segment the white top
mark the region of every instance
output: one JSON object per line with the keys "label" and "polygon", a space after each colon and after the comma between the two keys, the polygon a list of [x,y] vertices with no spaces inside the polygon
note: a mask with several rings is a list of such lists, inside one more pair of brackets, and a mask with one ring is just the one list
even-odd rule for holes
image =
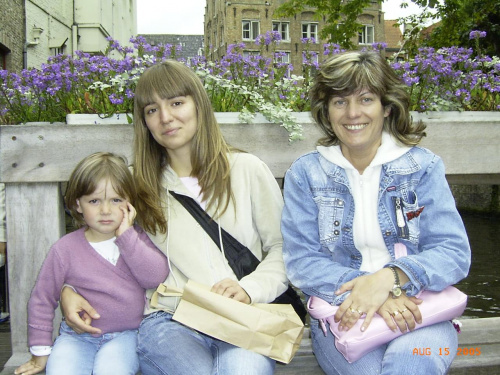
{"label": "white top", "polygon": [[390,261],[391,257],[383,238],[378,220],[378,192],[382,165],[400,157],[408,151],[411,147],[400,145],[388,132],[383,132],[381,145],[372,161],[362,174],[344,157],[339,146],[332,146],[328,147],[318,146],[317,148],[321,155],[331,162],[345,169],[350,184],[355,206],[355,210],[353,227],[354,243],[362,255],[361,271],[372,272],[379,270]]}
{"label": "white top", "polygon": [[116,264],[120,255],[119,248],[115,243],[116,237],[111,238],[111,239],[99,242],[89,242],[92,247],[105,259],[112,264],[116,266]]}
{"label": "white top", "polygon": [[201,190],[201,188],[196,177],[181,177],[180,179],[187,189],[192,193],[195,198],[195,199],[201,206],[205,211],[206,208],[206,201],[202,201]]}

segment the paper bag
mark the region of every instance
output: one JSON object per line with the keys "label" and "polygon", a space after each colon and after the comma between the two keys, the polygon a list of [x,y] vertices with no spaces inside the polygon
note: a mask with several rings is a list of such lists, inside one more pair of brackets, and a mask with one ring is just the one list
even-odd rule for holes
{"label": "paper bag", "polygon": [[[303,335],[304,325],[291,305],[281,304],[258,304],[248,305],[217,294],[210,291],[210,287],[189,280],[184,289],[182,297],[173,317],[173,319],[189,327],[218,339],[232,344],[264,355],[283,363],[289,363],[298,349]],[[157,291],[161,296],[169,293],[168,289],[161,284]]]}

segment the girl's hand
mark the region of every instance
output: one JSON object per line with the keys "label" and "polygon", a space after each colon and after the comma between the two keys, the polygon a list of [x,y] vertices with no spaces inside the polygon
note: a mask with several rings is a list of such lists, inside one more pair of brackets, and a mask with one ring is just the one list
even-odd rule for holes
{"label": "girl's hand", "polygon": [[29,375],[36,374],[44,370],[46,366],[49,356],[32,356],[31,360],[18,367],[13,374],[20,375],[18,374],[25,375]]}
{"label": "girl's hand", "polygon": [[136,215],[136,211],[134,207],[128,202],[126,202],[126,207],[120,207],[120,208],[123,213],[123,217],[122,221],[120,225],[117,229],[115,233],[117,237],[124,233],[126,230],[133,226]]}
{"label": "girl's hand", "polygon": [[245,290],[241,287],[237,281],[227,278],[217,283],[212,286],[211,291],[215,293],[219,294],[243,303],[250,304],[251,300]]}
{"label": "girl's hand", "polygon": [[422,323],[422,317],[418,306],[424,301],[415,297],[407,297],[405,293],[403,293],[397,298],[389,297],[376,313],[383,317],[385,322],[392,331],[396,331],[398,327],[403,334],[407,329],[412,331],[416,328],[416,323]]}
{"label": "girl's hand", "polygon": [[389,292],[392,288],[394,282],[394,278],[391,270],[387,268],[383,268],[375,273],[358,277],[342,285],[336,293],[338,295],[350,291],[352,292],[339,307],[334,317],[334,321],[339,322],[339,330],[349,330],[357,321],[361,317],[366,313],[365,321],[360,330],[364,331],[369,325],[373,316],[389,297]]}

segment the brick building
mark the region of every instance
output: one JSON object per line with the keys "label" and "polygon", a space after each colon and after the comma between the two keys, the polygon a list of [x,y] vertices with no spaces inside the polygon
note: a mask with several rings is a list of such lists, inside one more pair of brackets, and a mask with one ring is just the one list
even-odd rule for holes
{"label": "brick building", "polygon": [[204,52],[204,35],[185,35],[163,34],[141,34],[141,36],[145,38],[146,42],[153,46],[165,44],[169,44],[180,47],[180,52],[176,54],[176,58],[184,59],[187,60],[194,57],[198,56],[202,56]]}
{"label": "brick building", "polygon": [[23,67],[23,51],[25,39],[25,25],[24,0],[0,0],[0,69],[7,69],[12,71],[19,72]]}
{"label": "brick building", "polygon": [[396,26],[398,21],[396,20],[385,20],[385,37],[387,46],[385,52],[386,50],[386,57],[390,57],[401,50],[403,39],[403,35],[399,26]]}
{"label": "brick building", "polygon": [[[245,43],[244,54],[262,53],[270,55],[271,51],[261,51],[261,47],[255,44],[256,37],[269,31],[277,31],[281,34],[282,40],[275,51],[284,53],[280,61],[292,63],[297,74],[302,74],[302,53],[306,48],[310,51],[316,52],[321,56],[323,52],[323,45],[325,41],[319,40],[319,34],[324,24],[324,20],[317,20],[314,8],[309,8],[291,18],[277,18],[273,16],[275,11],[285,0],[238,0],[234,1],[218,0],[207,0],[205,12],[205,21],[204,26],[206,55],[209,60],[218,60],[223,57],[229,44]],[[378,2],[374,1],[359,17],[359,21],[363,26],[358,38],[352,41],[359,46],[370,45],[375,42],[385,42],[384,17],[381,6]],[[301,42],[303,38],[314,38],[317,43],[305,45]]]}
{"label": "brick building", "polygon": [[78,50],[90,53],[100,53],[105,50],[108,44],[107,37],[111,37],[120,42],[122,46],[130,45],[129,39],[137,33],[136,10],[136,0],[0,0],[0,61],[2,69],[19,70],[23,68],[38,67],[46,61],[48,57],[62,53],[72,55]]}

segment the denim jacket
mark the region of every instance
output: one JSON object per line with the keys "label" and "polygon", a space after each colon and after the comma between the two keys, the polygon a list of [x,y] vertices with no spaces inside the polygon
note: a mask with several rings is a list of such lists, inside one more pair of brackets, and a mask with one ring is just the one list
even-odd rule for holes
{"label": "denim jacket", "polygon": [[[406,273],[410,281],[402,287],[410,297],[422,290],[440,291],[466,277],[470,266],[471,254],[466,231],[445,177],[444,164],[440,158],[428,150],[420,147],[413,147],[401,157],[382,165],[378,195],[378,220],[386,246],[393,260],[385,266],[396,266]],[[354,201],[345,170],[325,159],[319,152],[315,151],[301,157],[294,162],[286,174],[284,188],[285,206],[282,216],[283,254],[289,280],[307,295],[314,295],[336,304],[341,302],[342,296],[336,297],[334,293],[342,284],[367,273],[360,271],[361,253],[355,248],[353,236]],[[407,256],[394,259],[394,245],[397,241],[407,246]]]}

